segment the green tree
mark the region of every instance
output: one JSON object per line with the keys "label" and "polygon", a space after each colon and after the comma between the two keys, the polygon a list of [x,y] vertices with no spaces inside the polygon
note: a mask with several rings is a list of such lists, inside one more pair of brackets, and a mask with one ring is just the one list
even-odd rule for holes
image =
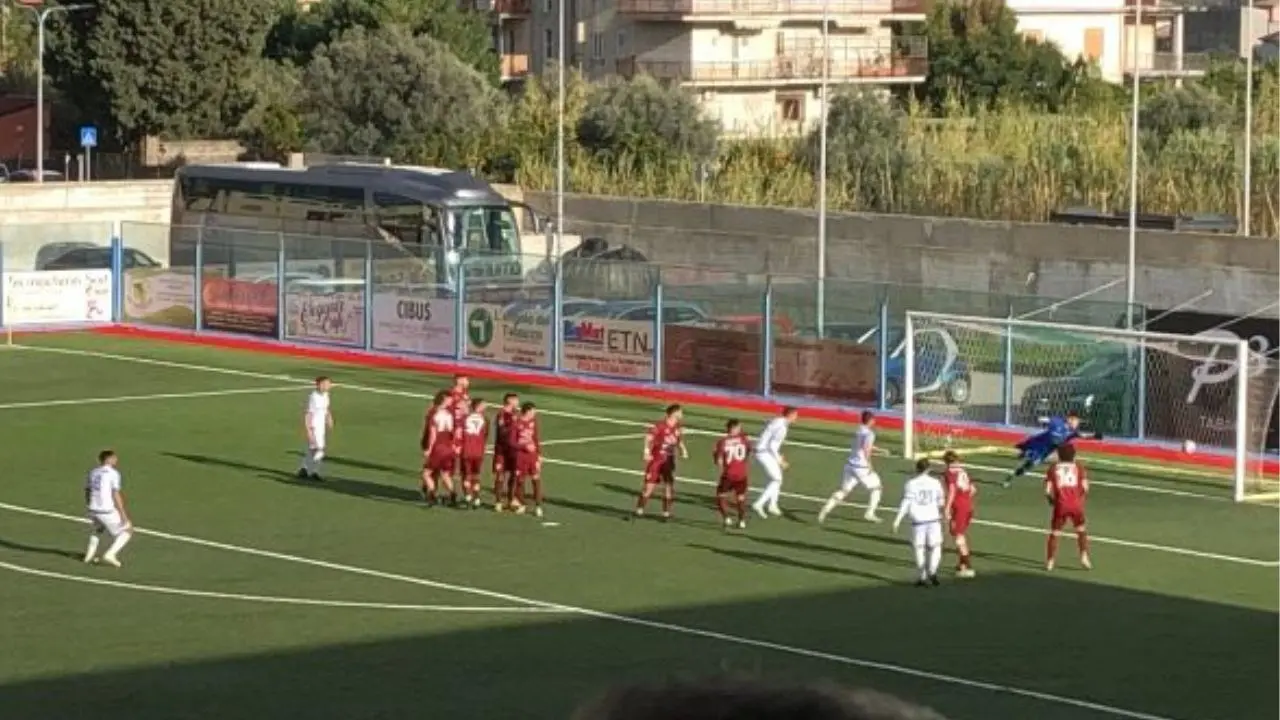
{"label": "green tree", "polygon": [[[896,184],[905,169],[907,161],[905,142],[907,116],[897,105],[872,93],[859,91],[837,92],[832,98],[828,110],[827,135],[827,169],[830,180],[843,186],[857,201],[857,207],[875,211],[888,211],[892,209]],[[808,165],[816,173],[819,167],[820,137],[815,129],[808,141]]]}
{"label": "green tree", "polygon": [[1235,119],[1231,102],[1215,93],[1204,85],[1193,84],[1182,87],[1164,87],[1143,97],[1138,120],[1148,139],[1158,146],[1162,145],[1177,133],[1198,133],[1204,130],[1215,130],[1230,127]]}
{"label": "green tree", "polygon": [[720,130],[719,123],[705,117],[699,103],[691,94],[676,86],[665,86],[649,76],[642,75],[630,80],[616,80],[594,87],[588,96],[585,109],[577,127],[577,138],[582,147],[599,159],[616,167],[667,166],[680,162],[706,163],[715,157]]}
{"label": "green tree", "polygon": [[57,86],[78,104],[84,114],[105,128],[107,137],[128,146],[148,134],[176,137],[229,137],[234,133],[244,112],[253,103],[252,70],[263,49],[265,30],[274,20],[279,7],[261,0],[96,0],[88,10],[72,13],[54,35],[48,65]]}
{"label": "green tree", "polygon": [[237,127],[237,135],[252,156],[262,159],[282,161],[289,153],[303,150],[303,131],[298,109],[301,72],[291,64],[261,58],[255,65],[250,84],[253,90],[253,99]]}
{"label": "green tree", "polygon": [[428,36],[415,36],[406,28],[394,25],[371,30],[355,26],[328,45],[319,48],[301,78],[300,123],[310,149],[330,153],[387,156],[398,161],[478,169],[492,157],[506,120],[505,99],[480,73],[454,56],[444,44]]}
{"label": "green tree", "polygon": [[0,2],[0,90],[8,90],[18,92],[27,92],[34,91],[36,70],[35,65],[36,46],[35,21],[31,12],[15,10],[7,4]]}
{"label": "green tree", "polygon": [[428,35],[443,43],[455,56],[496,83],[499,75],[499,60],[492,51],[492,37],[486,15],[460,8],[456,0],[327,0],[304,11],[296,8],[284,14],[270,32],[267,44],[268,56],[306,66],[317,50],[354,28],[377,29],[390,25],[406,27],[415,35]]}

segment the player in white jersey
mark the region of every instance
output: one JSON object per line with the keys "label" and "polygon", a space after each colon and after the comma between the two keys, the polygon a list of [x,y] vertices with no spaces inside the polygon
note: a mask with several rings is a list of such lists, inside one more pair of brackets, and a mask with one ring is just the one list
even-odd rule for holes
{"label": "player in white jersey", "polygon": [[[117,568],[121,566],[118,555],[132,537],[132,525],[127,514],[122,493],[122,479],[117,467],[118,458],[113,450],[104,450],[98,454],[98,466],[89,472],[85,487],[85,499],[91,526],[91,532],[84,558],[84,563],[100,562]],[[111,536],[113,542],[99,559],[97,555],[102,533]]]}
{"label": "player in white jersey", "polygon": [[307,441],[307,447],[303,457],[302,464],[297,473],[299,479],[321,480],[320,470],[325,454],[328,432],[333,426],[330,392],[333,382],[326,376],[320,376],[315,379],[315,389],[310,393],[304,414],[303,423]]}
{"label": "player in white jersey", "polygon": [[909,516],[912,523],[912,543],[919,575],[916,585],[939,584],[937,573],[941,562],[943,537],[941,524],[945,502],[945,493],[941,482],[929,474],[930,461],[923,457],[916,464],[917,475],[906,482],[904,488],[903,499],[893,525],[895,533],[904,519]]}
{"label": "player in white jersey", "polygon": [[770,421],[757,439],[754,454],[757,463],[763,470],[766,476],[766,486],[752,507],[761,518],[766,518],[770,515],[782,515],[778,505],[783,479],[783,471],[788,468],[788,464],[781,451],[790,425],[794,422],[798,415],[798,409],[790,405],[782,409],[781,414]]}
{"label": "player in white jersey", "polygon": [[872,467],[872,458],[876,437],[874,432],[875,414],[868,410],[862,413],[860,426],[855,435],[849,455],[844,468],[840,486],[828,499],[818,516],[819,523],[824,522],[831,512],[844,501],[851,491],[860,485],[867,487],[870,494],[864,518],[871,522],[880,522],[876,513],[882,497],[882,481]]}

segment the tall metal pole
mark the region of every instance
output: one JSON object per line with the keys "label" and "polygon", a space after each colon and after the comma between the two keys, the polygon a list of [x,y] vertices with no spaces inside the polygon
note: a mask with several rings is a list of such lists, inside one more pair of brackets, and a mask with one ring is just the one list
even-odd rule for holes
{"label": "tall metal pole", "polygon": [[563,251],[563,234],[565,171],[565,117],[566,95],[565,84],[566,74],[565,70],[566,56],[565,48],[566,42],[566,0],[559,1],[558,16],[558,99],[556,194],[556,212],[554,242],[555,257],[558,263]]}
{"label": "tall metal pole", "polygon": [[1142,17],[1142,4],[1147,0],[1134,0],[1136,9],[1133,36],[1133,54],[1131,122],[1129,183],[1130,187],[1127,258],[1126,277],[1126,327],[1132,329],[1135,320],[1133,309],[1136,303],[1136,255],[1138,196],[1138,179],[1137,172],[1139,145],[1140,72],[1140,56]]}
{"label": "tall metal pole", "polygon": [[823,58],[820,97],[818,212],[818,273],[816,307],[817,316],[816,320],[818,337],[825,337],[825,298],[827,227],[827,148],[830,68],[831,62],[829,29],[830,25],[829,8],[829,0],[823,0],[822,26]]}
{"label": "tall metal pole", "polygon": [[1240,225],[1241,234],[1249,237],[1251,228],[1252,137],[1254,55],[1255,42],[1253,21],[1254,17],[1254,0],[1248,0],[1245,27],[1245,36],[1247,40],[1246,73],[1247,79],[1246,83],[1243,170],[1243,194],[1242,221]]}
{"label": "tall metal pole", "polygon": [[37,91],[37,122],[36,137],[37,143],[36,183],[44,183],[44,157],[45,153],[44,136],[45,123],[44,118],[44,72],[43,59],[45,47],[45,31],[47,19],[56,12],[69,12],[86,9],[92,6],[82,4],[78,5],[49,5],[38,8],[27,5],[16,4],[16,7],[30,11],[36,16],[37,30]]}

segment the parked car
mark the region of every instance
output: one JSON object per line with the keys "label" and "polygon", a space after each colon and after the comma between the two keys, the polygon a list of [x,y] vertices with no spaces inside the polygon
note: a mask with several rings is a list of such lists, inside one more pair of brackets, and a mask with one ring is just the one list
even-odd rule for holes
{"label": "parked car", "polygon": [[[112,251],[110,247],[86,245],[71,248],[43,265],[37,265],[38,270],[65,270],[110,269],[112,265]],[[160,268],[161,264],[142,251],[125,247],[122,251],[122,264],[125,269],[142,268]]]}
{"label": "parked car", "polygon": [[[25,169],[9,172],[6,179],[7,182],[16,183],[36,182],[39,177],[41,177],[41,173],[32,169]],[[45,170],[43,173],[43,182],[60,182],[65,179],[63,174],[55,171]]]}
{"label": "parked car", "polygon": [[[972,389],[972,378],[969,364],[949,349],[946,338],[931,332],[917,333],[915,348],[914,394],[918,397],[939,398],[953,405],[963,405],[969,402]],[[885,375],[882,393],[886,407],[894,407],[903,403],[906,376],[905,333],[904,328],[891,328],[887,335],[888,356],[885,361]],[[826,337],[879,346],[878,327],[862,324],[829,323],[824,328]]]}
{"label": "parked car", "polygon": [[[614,301],[606,304],[601,310],[600,316],[621,320],[644,322],[651,322],[656,319],[657,313],[653,301]],[[715,321],[700,307],[691,303],[677,301],[664,303],[663,308],[663,324],[711,323]]]}
{"label": "parked car", "polygon": [[73,249],[80,248],[93,248],[102,246],[89,242],[81,241],[50,242],[39,247],[35,260],[35,269],[40,270],[45,269],[48,264]]}
{"label": "parked car", "polygon": [[1125,352],[1109,352],[1092,358],[1084,362],[1067,376],[1044,380],[1028,387],[1023,394],[1016,420],[1022,424],[1033,425],[1042,419],[1074,411],[1080,416],[1082,427],[1088,431],[1114,435],[1133,434],[1133,422],[1128,419],[1135,416],[1137,371],[1135,365],[1138,360]]}

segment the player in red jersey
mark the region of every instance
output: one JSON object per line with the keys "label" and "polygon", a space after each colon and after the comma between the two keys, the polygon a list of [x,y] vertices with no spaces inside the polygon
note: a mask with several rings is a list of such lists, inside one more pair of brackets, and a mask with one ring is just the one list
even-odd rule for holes
{"label": "player in red jersey", "polygon": [[654,425],[646,435],[643,455],[645,464],[644,483],[633,514],[638,517],[643,517],[648,501],[659,483],[663,484],[663,518],[669,520],[674,502],[674,487],[676,462],[675,453],[678,448],[681,458],[689,457],[683,441],[680,423],[682,419],[682,406],[673,403],[666,408],[664,418]]}
{"label": "player in red jersey", "polygon": [[[734,418],[726,423],[726,435],[718,441],[714,451],[714,460],[720,471],[717,489],[717,507],[726,527],[736,527],[744,530],[746,526],[746,497],[748,490],[748,461],[751,451],[750,439],[742,432],[741,423]],[[729,514],[728,505],[729,497],[733,498],[737,515],[736,522]]]}
{"label": "player in red jersey", "polygon": [[954,541],[958,558],[956,576],[963,578],[971,578],[976,575],[972,568],[967,532],[974,515],[974,503],[978,489],[962,465],[958,454],[953,451],[947,450],[943,457],[945,464],[944,482],[946,490],[945,516],[948,520],[950,533]]}
{"label": "player in red jersey", "polygon": [[515,457],[514,478],[508,493],[509,507],[518,514],[525,513],[524,496],[524,484],[526,480],[531,481],[533,488],[535,511],[535,516],[542,517],[542,485],[540,472],[542,462],[540,441],[536,417],[537,413],[536,406],[531,402],[526,402],[520,408],[519,416],[511,423],[508,443],[514,450]]}
{"label": "player in red jersey", "polygon": [[1081,566],[1088,570],[1092,567],[1089,552],[1084,508],[1089,489],[1087,475],[1083,466],[1075,461],[1076,449],[1074,445],[1068,444],[1057,449],[1058,460],[1050,466],[1046,474],[1045,487],[1046,496],[1052,508],[1050,533],[1047,541],[1046,570],[1053,570],[1059,537],[1062,529],[1069,520],[1076,533]]}
{"label": "player in red jersey", "polygon": [[453,416],[449,403],[448,393],[441,391],[435,396],[426,416],[426,421],[421,440],[421,448],[423,453],[422,490],[425,501],[430,505],[436,505],[438,485],[442,485],[451,496],[455,496],[452,479],[456,455]]}
{"label": "player in red jersey", "polygon": [[480,483],[489,424],[485,414],[485,402],[481,399],[474,399],[471,403],[470,413],[465,416],[461,431],[460,478],[464,495],[464,505],[477,508],[481,506],[480,491]]}
{"label": "player in red jersey", "polygon": [[504,479],[508,485],[514,486],[515,453],[514,448],[508,443],[511,425],[519,415],[519,396],[514,393],[507,393],[503,399],[503,404],[496,417],[493,447],[493,458],[492,463],[494,506],[495,511],[502,512],[506,504],[504,498]]}

